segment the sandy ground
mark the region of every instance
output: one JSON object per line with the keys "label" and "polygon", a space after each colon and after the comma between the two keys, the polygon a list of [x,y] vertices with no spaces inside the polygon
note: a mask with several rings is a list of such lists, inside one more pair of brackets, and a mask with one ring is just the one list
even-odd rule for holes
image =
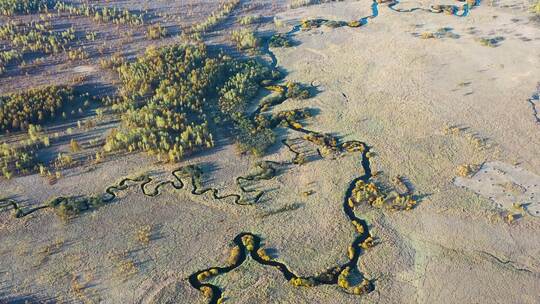
{"label": "sandy ground", "polygon": [[511,166],[501,162],[491,162],[483,165],[477,173],[471,178],[466,178],[460,177],[455,179],[455,184],[469,189],[481,195],[490,199],[500,207],[505,209],[520,208],[516,204],[523,205],[531,216],[540,216],[540,200],[537,195],[540,193],[540,176],[531,173],[516,166]]}
{"label": "sandy ground", "polygon": [[[333,30],[324,27],[297,35],[300,47],[278,52],[279,64],[287,67],[292,79],[318,83],[322,92],[310,105],[322,110],[312,123],[313,128],[345,134],[347,138],[360,137],[374,147],[377,154],[375,165],[386,175],[402,174],[410,179],[418,192],[427,195],[418,208],[409,214],[373,214],[372,224],[384,243],[376,250],[370,251],[361,260],[375,277],[379,277],[376,303],[488,303],[535,303],[539,301],[538,219],[527,215],[519,222],[509,225],[499,218],[497,205],[486,196],[452,185],[458,165],[465,163],[479,164],[493,160],[508,164],[516,164],[527,174],[537,175],[540,170],[540,131],[527,100],[535,89],[540,71],[540,29],[520,13],[481,5],[466,18],[424,13],[397,13],[383,7],[364,29],[341,28]],[[297,20],[308,16],[342,20],[371,14],[366,3],[319,6],[283,14],[283,20]],[[421,39],[415,34],[444,28],[451,28],[460,38]],[[477,38],[490,35],[506,37],[498,47],[492,48],[479,45]],[[445,132],[445,126],[459,126],[458,132]],[[538,198],[532,198],[530,202],[538,204]]]}
{"label": "sandy ground", "polygon": [[[456,168],[463,164],[497,163],[533,177],[540,175],[540,129],[527,102],[540,80],[540,26],[530,21],[522,9],[485,5],[475,8],[467,18],[421,12],[397,13],[381,5],[378,16],[363,28],[321,28],[296,34],[299,46],[274,50],[280,66],[286,69],[291,80],[315,84],[321,92],[315,97],[304,101],[288,101],[275,110],[303,107],[318,108],[320,113],[308,121],[307,128],[367,142],[375,152],[374,165],[383,180],[399,173],[409,179],[421,199],[418,208],[408,212],[390,212],[366,207],[358,211],[380,243],[360,257],[359,269],[375,280],[375,291],[362,297],[348,295],[335,286],[295,289],[277,272],[250,261],[230,273],[211,280],[222,288],[229,303],[448,303],[540,303],[540,219],[527,213],[512,224],[504,220],[507,205],[499,205],[483,187],[477,191],[456,185]],[[362,174],[357,155],[352,154],[336,160],[319,159],[300,166],[282,168],[276,179],[257,183],[256,187],[269,191],[257,206],[246,207],[170,189],[157,198],[144,197],[136,187],[122,193],[116,202],[65,223],[49,210],[16,221],[5,212],[0,214],[0,303],[22,301],[129,303],[206,303],[202,296],[184,280],[192,272],[225,263],[233,237],[245,230],[261,235],[265,244],[274,250],[275,257],[301,275],[316,273],[346,260],[346,249],[355,235],[342,210],[343,193],[352,177]],[[173,167],[158,166],[142,155],[108,161],[90,172],[71,171],[52,188],[43,177],[31,176],[0,182],[4,192],[32,204],[52,196],[97,193],[123,177],[146,171],[163,180]],[[190,159],[188,163],[202,163],[208,171],[204,181],[229,193],[238,191],[233,179],[248,172],[256,159],[237,156],[234,148],[226,142],[210,153]],[[369,2],[346,2],[289,10],[278,17],[288,25],[306,16],[348,20],[371,14]],[[460,38],[421,39],[419,34],[448,27]],[[137,230],[146,225],[152,226],[152,239],[147,245],[136,241]],[[478,38],[504,36],[504,40],[495,48],[480,45]],[[293,155],[280,146],[265,159],[286,160]],[[402,7],[429,6],[427,1],[401,3]],[[273,214],[277,210],[296,203],[294,210]],[[291,131],[280,134],[285,139],[300,136]],[[514,179],[517,188],[531,179]],[[316,193],[306,198],[300,194],[308,189]],[[538,193],[531,203],[538,203]]]}

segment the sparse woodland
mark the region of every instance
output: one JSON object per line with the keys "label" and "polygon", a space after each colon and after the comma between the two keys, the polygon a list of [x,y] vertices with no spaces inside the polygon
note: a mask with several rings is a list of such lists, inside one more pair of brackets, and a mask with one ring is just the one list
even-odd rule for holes
{"label": "sparse woodland", "polygon": [[126,9],[122,9],[115,7],[103,7],[91,5],[85,3],[78,5],[73,4],[61,1],[57,1],[54,7],[59,13],[64,12],[73,15],[91,17],[96,21],[101,22],[110,22],[114,24],[143,25],[145,17],[143,13],[132,12]]}
{"label": "sparse woodland", "polygon": [[68,13],[72,15],[91,17],[96,21],[103,22],[110,22],[117,24],[142,25],[144,22],[144,14],[132,12],[126,9],[122,9],[115,7],[103,7],[92,5],[85,3],[79,4],[75,4],[68,2],[52,0],[0,0],[0,14],[8,16],[17,15],[50,12],[55,11],[59,13]]}
{"label": "sparse woodland", "polygon": [[4,143],[0,145],[0,170],[3,177],[9,179],[15,175],[26,174],[35,171],[38,166],[37,153],[40,148],[50,146],[50,140],[48,136],[43,133],[41,127],[37,125],[28,125],[27,138],[26,139],[16,144],[10,143],[11,144]]}
{"label": "sparse woodland", "polygon": [[259,82],[271,75],[268,69],[254,61],[239,62],[225,55],[210,56],[204,43],[197,45],[180,45],[158,49],[152,48],[134,62],[124,64],[117,69],[122,83],[120,100],[116,102],[116,108],[122,112],[122,125],[109,134],[104,149],[108,152],[120,150],[135,151],[144,151],[157,156],[163,160],[177,161],[192,152],[213,147],[215,134],[213,125],[230,126],[237,141],[243,150],[262,155],[268,144],[274,141],[273,133],[246,115],[247,103],[257,94]]}
{"label": "sparse woodland", "polygon": [[47,87],[32,89],[22,93],[15,93],[3,96],[0,96],[0,133],[12,131],[27,130],[30,124],[42,124],[51,119],[58,117],[64,113],[65,108],[70,104],[74,105],[76,101],[76,97],[79,95],[74,88],[67,86],[51,86]]}
{"label": "sparse woodland", "polygon": [[231,39],[235,42],[237,47],[239,50],[243,50],[254,49],[258,47],[260,43],[254,32],[248,29],[240,29],[242,30],[237,30],[233,31],[231,35]]}
{"label": "sparse woodland", "polygon": [[240,0],[230,0],[222,5],[218,11],[212,13],[207,19],[202,22],[193,27],[193,32],[207,32],[219,23],[228,17],[235,8],[240,4]]}
{"label": "sparse woodland", "polygon": [[[261,116],[253,118],[246,113],[247,105],[258,92],[262,80],[275,76],[269,69],[253,60],[238,61],[224,55],[210,55],[203,44],[155,48],[151,47],[134,61],[128,62],[122,59],[111,63],[102,61],[101,65],[116,70],[121,81],[120,94],[102,99],[122,118],[120,126],[110,131],[103,147],[103,152],[128,151],[143,151],[156,156],[161,160],[176,161],[195,151],[214,147],[216,130],[222,129],[221,133],[234,137],[241,151],[261,155],[276,139],[267,119]],[[26,131],[34,125],[40,126],[58,118],[66,119],[77,109],[80,99],[89,95],[80,93],[70,86],[51,86],[0,96],[0,131],[4,133]],[[89,56],[83,48],[73,48],[71,44],[79,39],[74,27],[58,30],[53,27],[49,16],[28,23],[8,22],[0,27],[0,40],[10,41],[11,49],[0,52],[0,73],[4,72],[7,65],[23,61],[26,54],[56,54],[65,51],[69,60],[85,59]],[[56,12],[60,14],[89,17],[98,22],[107,22],[137,26],[144,24],[145,15],[122,9],[85,4],[76,4],[60,1],[0,0],[0,11],[4,16]],[[24,173],[35,167],[36,152],[40,145],[12,145],[2,148],[4,167],[9,177],[14,173]],[[196,33],[208,31],[231,14],[240,1],[232,0],[222,4],[219,9],[191,30]],[[157,23],[147,27],[147,39],[158,39],[167,36],[167,30]],[[252,34],[237,40],[239,44],[251,47],[257,45],[258,39]],[[90,40],[95,40],[95,33],[81,33]],[[257,18],[253,17],[241,21],[246,24],[256,22]]]}
{"label": "sparse woodland", "polygon": [[0,14],[10,16],[18,14],[27,14],[47,11],[49,9],[53,8],[56,2],[57,1],[51,0],[0,0]]}
{"label": "sparse woodland", "polygon": [[6,68],[6,66],[14,62],[22,60],[22,56],[18,51],[14,50],[10,50],[8,51],[0,51],[0,76],[5,72]]}
{"label": "sparse woodland", "polygon": [[75,31],[73,27],[63,30],[57,31],[53,30],[52,25],[48,22],[40,22],[20,23],[10,22],[0,27],[0,40],[5,40],[10,41],[12,47],[17,47],[23,52],[42,52],[48,54],[57,53],[61,51],[65,51],[69,43],[75,41]]}

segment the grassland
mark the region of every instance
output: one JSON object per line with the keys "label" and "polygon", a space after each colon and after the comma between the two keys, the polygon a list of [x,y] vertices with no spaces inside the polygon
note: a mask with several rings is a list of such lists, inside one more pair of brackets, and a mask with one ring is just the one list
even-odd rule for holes
{"label": "grassland", "polygon": [[0,302],[169,303],[447,303],[481,302],[538,303],[538,199],[536,181],[540,179],[537,131],[539,49],[538,4],[512,1],[441,3],[330,1],[134,1],[70,1],[0,0],[0,273]]}

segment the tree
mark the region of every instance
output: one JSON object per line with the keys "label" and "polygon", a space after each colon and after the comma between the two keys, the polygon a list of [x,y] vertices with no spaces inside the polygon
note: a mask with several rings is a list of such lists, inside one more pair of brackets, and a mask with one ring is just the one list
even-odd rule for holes
{"label": "tree", "polygon": [[79,144],[75,139],[71,139],[70,144],[70,149],[73,153],[80,152],[81,150],[81,148]]}

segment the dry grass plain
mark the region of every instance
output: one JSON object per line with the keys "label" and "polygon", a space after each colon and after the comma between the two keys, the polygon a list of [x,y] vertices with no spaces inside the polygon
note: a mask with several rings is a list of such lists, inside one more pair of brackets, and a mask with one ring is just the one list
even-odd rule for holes
{"label": "dry grass plain", "polygon": [[[392,211],[365,205],[356,208],[356,215],[366,221],[377,245],[362,252],[357,268],[374,283],[374,291],[360,296],[347,293],[336,284],[295,288],[279,271],[248,258],[240,267],[208,280],[223,290],[225,303],[481,303],[540,303],[540,220],[535,212],[540,206],[537,180],[540,173],[540,126],[534,117],[535,91],[540,80],[540,24],[528,10],[532,3],[508,0],[483,2],[464,17],[423,11],[397,12],[384,3],[378,4],[377,15],[361,27],[318,27],[292,34],[295,47],[270,49],[279,67],[286,71],[285,79],[313,85],[318,93],[307,99],[291,99],[269,110],[273,112],[308,107],[318,111],[303,123],[306,129],[335,135],[344,140],[360,140],[371,146],[371,169],[376,181],[389,185],[396,174],[404,177],[418,199],[417,207],[408,211]],[[347,248],[358,234],[343,211],[344,194],[352,179],[366,173],[360,163],[361,152],[342,153],[334,157],[318,157],[317,146],[297,139],[304,134],[291,128],[277,128],[278,139],[262,159],[285,163],[295,155],[279,141],[287,138],[310,157],[306,164],[281,166],[273,179],[254,182],[252,187],[265,192],[261,200],[253,206],[239,206],[230,199],[219,200],[166,186],[158,197],[147,197],[136,185],[120,192],[114,202],[66,221],[53,212],[45,209],[16,220],[8,211],[0,212],[0,303],[205,303],[209,301],[187,281],[192,273],[226,263],[234,237],[245,230],[260,236],[269,255],[287,266],[299,276],[308,276],[348,261]],[[14,67],[0,77],[0,92],[5,93],[44,84],[62,84],[80,74],[85,74],[84,84],[104,94],[115,90],[117,76],[99,66],[99,58],[119,52],[129,58],[141,53],[150,44],[173,44],[177,34],[217,8],[215,1],[114,1],[114,5],[149,12],[174,34],[161,40],[147,41],[144,29],[97,24],[86,18],[54,17],[59,24],[72,24],[98,32],[98,40],[88,44],[89,60],[67,62],[64,54],[46,57],[43,62],[26,68]],[[227,194],[240,192],[234,178],[250,173],[261,157],[239,154],[231,139],[223,138],[214,148],[173,164],[163,164],[143,154],[114,155],[97,164],[87,163],[62,171],[62,178],[52,185],[37,173],[0,181],[1,197],[12,197],[30,207],[57,196],[97,194],[126,177],[147,174],[154,179],[147,188],[169,179],[174,168],[199,163],[204,170],[202,186],[214,187]],[[267,20],[251,27],[264,37],[275,31],[287,32],[304,19],[357,20],[374,12],[370,1],[343,1],[290,9],[285,2],[260,1],[244,1],[218,29],[204,36],[208,43],[242,56],[228,39],[229,28],[240,28],[239,17],[259,13]],[[47,127],[53,132],[61,132],[64,139],[44,150],[44,154],[69,150],[69,139],[75,137],[82,143],[105,136],[118,122],[118,118],[108,113],[102,123],[90,129],[78,129],[76,119]],[[428,8],[434,1],[401,1],[393,9]],[[23,134],[2,135],[1,140],[14,143]],[[90,147],[81,151],[80,160],[100,148]],[[97,48],[106,40],[107,50],[102,55]],[[94,117],[91,109],[79,119]],[[508,200],[504,190],[514,193]],[[357,275],[350,284],[359,284]]]}

